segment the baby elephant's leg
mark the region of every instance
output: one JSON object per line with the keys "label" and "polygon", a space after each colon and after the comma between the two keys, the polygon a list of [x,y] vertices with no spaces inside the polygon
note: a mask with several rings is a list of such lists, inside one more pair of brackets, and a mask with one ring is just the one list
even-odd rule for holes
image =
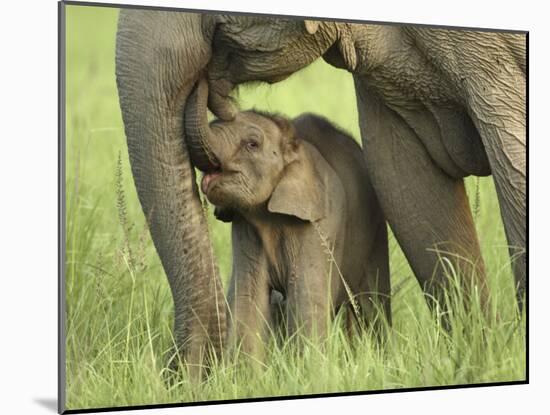
{"label": "baby elephant's leg", "polygon": [[348,298],[341,308],[345,315],[346,331],[350,339],[361,334],[362,330],[372,331],[380,341],[385,340],[388,329],[392,325],[391,306],[391,291],[389,267],[388,241],[386,225],[382,215],[372,216],[370,230],[372,239],[364,260],[362,275],[359,282],[353,289],[352,298]]}
{"label": "baby elephant's leg", "polygon": [[264,356],[264,345],[267,336],[270,317],[270,288],[268,282],[267,261],[254,234],[248,225],[241,223],[234,224],[232,229],[233,243],[233,273],[228,292],[229,311],[228,322],[228,344],[229,350],[239,350],[241,355],[249,356],[252,361],[261,362]]}
{"label": "baby elephant's leg", "polygon": [[307,264],[300,264],[296,270],[296,274],[291,277],[287,285],[287,326],[289,335],[299,334],[309,338],[316,337],[321,340],[326,338],[329,323],[332,319],[333,315],[332,309],[330,305],[331,297],[329,294],[325,267],[326,261],[303,261]]}
{"label": "baby elephant's leg", "polygon": [[391,311],[391,291],[389,267],[387,230],[385,222],[381,219],[375,229],[373,229],[373,243],[371,249],[368,254],[365,263],[364,277],[360,285],[360,292],[357,297],[362,323],[366,329],[372,330],[382,340],[386,332],[386,328],[391,325],[392,320]]}
{"label": "baby elephant's leg", "polygon": [[287,329],[285,328],[286,312],[286,301],[283,294],[277,290],[273,289],[270,294],[270,328],[271,332],[275,335],[283,333]]}
{"label": "baby elephant's leg", "polygon": [[228,299],[230,314],[228,320],[228,345],[230,350],[237,351],[238,349],[240,355],[243,355],[258,363],[262,362],[264,357],[264,344],[267,340],[266,339],[271,317],[271,308],[269,300],[269,287],[263,284],[259,286],[253,281],[253,277],[245,278],[232,278]]}

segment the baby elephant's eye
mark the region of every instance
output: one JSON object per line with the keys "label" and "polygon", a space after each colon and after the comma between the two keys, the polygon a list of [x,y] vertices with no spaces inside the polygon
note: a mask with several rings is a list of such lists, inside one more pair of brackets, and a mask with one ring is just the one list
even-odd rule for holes
{"label": "baby elephant's eye", "polygon": [[254,139],[248,139],[246,143],[246,147],[250,150],[257,150],[259,147],[259,142]]}

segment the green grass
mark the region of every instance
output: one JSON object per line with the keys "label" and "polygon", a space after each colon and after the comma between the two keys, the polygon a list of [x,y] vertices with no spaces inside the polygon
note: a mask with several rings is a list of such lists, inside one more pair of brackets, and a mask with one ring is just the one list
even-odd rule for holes
{"label": "green grass", "polygon": [[[309,344],[299,353],[293,343],[270,343],[264,368],[258,374],[226,361],[216,367],[206,383],[191,386],[186,379],[169,387],[163,380],[165,352],[171,347],[172,302],[168,285],[148,232],[131,177],[114,76],[114,45],[117,9],[67,6],[67,126],[66,228],[67,232],[66,295],[67,405],[69,409],[272,396],[521,380],[525,378],[525,324],[516,320],[514,293],[507,249],[492,178],[479,179],[479,209],[475,219],[489,276],[494,308],[500,316],[486,323],[475,306],[469,314],[458,306],[452,318],[453,332],[444,332],[429,313],[419,288],[402,253],[392,236],[390,242],[394,324],[387,345],[381,350],[368,335],[358,336],[350,342],[338,322],[334,324],[325,345]],[[319,61],[279,85],[242,88],[237,95],[243,109],[254,107],[294,116],[306,111],[325,115],[357,139],[359,135],[353,85],[350,75]],[[211,233],[222,276],[226,282],[231,266],[229,226],[210,218]],[[467,188],[474,201],[477,179],[467,179]]]}

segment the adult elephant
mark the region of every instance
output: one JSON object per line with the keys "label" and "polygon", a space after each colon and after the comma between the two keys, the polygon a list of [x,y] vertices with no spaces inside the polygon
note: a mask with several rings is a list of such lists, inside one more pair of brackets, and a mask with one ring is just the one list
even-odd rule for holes
{"label": "adult elephant", "polygon": [[[181,355],[189,365],[192,376],[198,376],[208,345],[219,353],[225,334],[225,308],[218,271],[214,262],[191,162],[205,170],[218,168],[202,142],[185,137],[184,108],[198,104],[187,101],[198,79],[208,73],[210,90],[208,106],[218,117],[229,121],[237,113],[228,95],[236,84],[251,81],[277,82],[322,56],[330,63],[354,73],[363,145],[373,185],[386,217],[415,274],[429,298],[441,299],[446,278],[438,257],[444,254],[460,271],[466,287],[476,283],[484,299],[486,295],[485,271],[463,181],[464,176],[493,174],[511,253],[520,306],[524,295],[526,267],[525,96],[526,70],[525,35],[515,34],[446,30],[408,26],[366,25],[242,16],[210,15],[124,9],[120,12],[116,53],[117,83],[133,173],[139,197],[157,250],[170,283],[175,305],[175,336]],[[204,112],[207,108],[194,108],[198,118]]]}

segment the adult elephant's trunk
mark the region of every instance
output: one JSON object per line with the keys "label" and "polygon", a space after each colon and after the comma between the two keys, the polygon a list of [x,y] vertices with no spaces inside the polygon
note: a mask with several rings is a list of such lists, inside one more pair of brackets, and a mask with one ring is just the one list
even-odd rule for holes
{"label": "adult elephant's trunk", "polygon": [[186,139],[193,164],[202,171],[208,171],[213,170],[219,167],[219,162],[212,148],[212,144],[214,141],[213,135],[208,123],[207,115],[208,83],[203,77],[198,82],[187,101],[185,109],[185,127]]}
{"label": "adult elephant's trunk", "polygon": [[116,55],[116,72],[120,103],[127,139],[130,161],[137,192],[148,223],[151,235],[169,282],[175,305],[174,335],[180,357],[187,363],[191,376],[200,379],[205,357],[210,347],[216,352],[220,352],[225,334],[225,301],[207,230],[207,224],[200,201],[194,173],[185,141],[183,117],[187,97],[210,59],[212,28],[206,27],[198,14],[132,10],[121,10],[117,34]]}

